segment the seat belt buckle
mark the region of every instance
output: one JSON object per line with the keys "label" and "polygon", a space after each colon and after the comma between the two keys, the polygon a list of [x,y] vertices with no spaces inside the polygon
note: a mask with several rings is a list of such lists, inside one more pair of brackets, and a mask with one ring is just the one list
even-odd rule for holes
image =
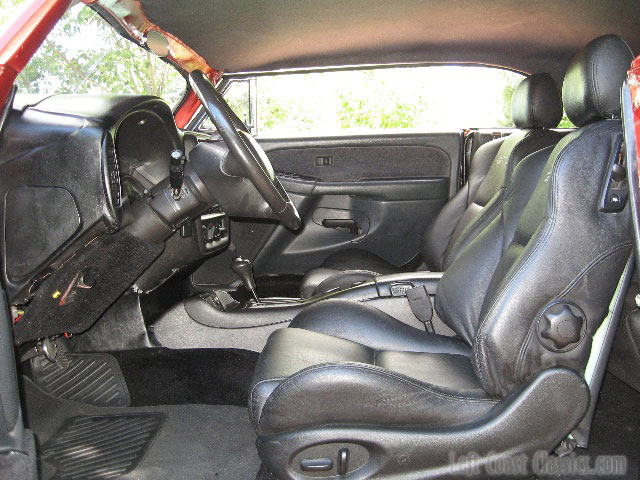
{"label": "seat belt buckle", "polygon": [[434,329],[432,321],[433,315],[433,305],[426,289],[424,285],[412,288],[406,290],[406,297],[409,303],[411,309],[415,317],[424,324],[427,332],[434,333]]}

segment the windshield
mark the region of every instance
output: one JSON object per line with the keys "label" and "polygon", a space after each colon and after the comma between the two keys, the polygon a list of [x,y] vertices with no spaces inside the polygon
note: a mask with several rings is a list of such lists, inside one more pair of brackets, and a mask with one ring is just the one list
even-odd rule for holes
{"label": "windshield", "polygon": [[[36,94],[93,93],[147,94],[161,97],[173,108],[180,102],[186,89],[186,81],[175,68],[148,51],[119,35],[98,13],[82,4],[78,4],[68,10],[46,39],[35,55],[17,78],[18,93]],[[6,15],[7,10],[15,12],[20,0],[0,0],[0,10]]]}

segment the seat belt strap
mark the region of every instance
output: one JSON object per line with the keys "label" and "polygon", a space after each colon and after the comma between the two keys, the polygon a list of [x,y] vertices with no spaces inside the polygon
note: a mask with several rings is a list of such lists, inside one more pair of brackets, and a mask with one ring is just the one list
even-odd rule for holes
{"label": "seat belt strap", "polygon": [[424,285],[423,285],[406,290],[406,297],[413,313],[416,318],[423,323],[427,332],[434,333],[434,329],[432,321],[433,315],[433,305],[426,289]]}

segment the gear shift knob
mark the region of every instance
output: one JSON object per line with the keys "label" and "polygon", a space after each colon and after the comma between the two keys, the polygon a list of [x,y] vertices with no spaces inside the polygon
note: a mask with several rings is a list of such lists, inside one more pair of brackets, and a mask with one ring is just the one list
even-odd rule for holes
{"label": "gear shift knob", "polygon": [[242,257],[237,257],[232,260],[230,268],[234,271],[246,288],[250,290],[253,296],[257,303],[259,303],[259,299],[256,293],[256,286],[254,278],[252,262],[250,260],[241,258]]}

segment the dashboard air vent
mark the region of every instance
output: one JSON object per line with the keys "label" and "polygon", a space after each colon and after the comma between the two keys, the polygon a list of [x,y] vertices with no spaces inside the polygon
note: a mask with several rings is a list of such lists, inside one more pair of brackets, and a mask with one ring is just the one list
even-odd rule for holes
{"label": "dashboard air vent", "polygon": [[121,188],[119,167],[116,154],[114,143],[112,136],[108,134],[105,141],[106,168],[107,174],[107,180],[113,204],[116,208],[121,207]]}

